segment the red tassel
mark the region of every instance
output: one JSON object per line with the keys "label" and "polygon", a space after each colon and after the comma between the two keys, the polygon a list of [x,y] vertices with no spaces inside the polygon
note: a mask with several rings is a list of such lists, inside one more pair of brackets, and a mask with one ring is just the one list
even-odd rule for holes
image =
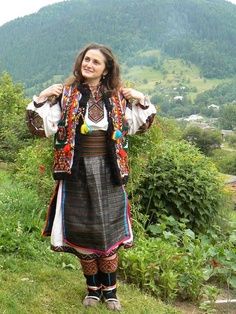
{"label": "red tassel", "polygon": [[127,155],[126,151],[122,149],[119,150],[119,155],[123,158],[125,158]]}
{"label": "red tassel", "polygon": [[72,149],[71,148],[70,144],[66,144],[68,145],[65,145],[64,150],[63,148],[64,152],[68,153],[66,152],[68,152]]}

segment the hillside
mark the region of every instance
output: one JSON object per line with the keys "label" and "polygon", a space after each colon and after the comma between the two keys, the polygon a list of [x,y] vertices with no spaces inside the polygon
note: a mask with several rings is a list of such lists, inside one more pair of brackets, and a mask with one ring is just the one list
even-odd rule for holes
{"label": "hillside", "polygon": [[[146,93],[151,96],[151,101],[159,107],[159,114],[177,118],[199,113],[209,116],[214,112],[208,109],[208,105],[213,104],[221,106],[227,103],[235,103],[236,97],[235,82],[235,78],[227,78],[223,79],[211,78],[206,78],[202,76],[199,68],[195,65],[181,59],[168,57],[157,50],[148,50],[144,52],[137,53],[135,59],[128,65],[122,67],[123,78],[125,79],[125,83],[134,85],[134,87]],[[216,112],[213,113],[215,117]]]}
{"label": "hillside", "polygon": [[[70,73],[74,59],[80,47],[89,42],[94,41],[110,45],[115,51],[121,62],[129,64],[136,59],[138,51],[154,50],[159,49],[162,53],[175,58],[181,58],[198,66],[200,70],[200,74],[208,78],[223,78],[232,76],[236,71],[236,6],[223,0],[148,0],[144,1],[138,0],[70,0],[43,8],[38,13],[19,18],[0,27],[0,72],[7,71],[12,75],[15,80],[22,81],[29,88],[36,85],[40,87],[42,83],[56,76],[60,78]],[[141,65],[143,60],[139,60]]]}

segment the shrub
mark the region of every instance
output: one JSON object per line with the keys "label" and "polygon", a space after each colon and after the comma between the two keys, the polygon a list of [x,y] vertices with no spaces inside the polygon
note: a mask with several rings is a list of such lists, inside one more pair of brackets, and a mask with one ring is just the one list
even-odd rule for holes
{"label": "shrub", "polygon": [[[169,301],[177,298],[197,300],[201,294],[201,289],[204,283],[204,276],[203,269],[206,259],[205,255],[201,254],[199,246],[193,248],[192,252],[188,252],[186,248],[182,249],[178,248],[172,241],[159,238],[139,238],[136,242],[136,246],[131,250],[122,250],[120,256],[120,269],[122,274],[127,281],[135,284],[144,290],[151,292],[156,296]],[[186,235],[186,239],[190,236]]]}
{"label": "shrub", "polygon": [[185,129],[183,136],[183,140],[184,139],[195,145],[205,154],[208,155],[215,149],[219,148],[222,142],[222,137],[220,131],[216,130],[203,129],[197,126],[190,126]]}
{"label": "shrub", "polygon": [[204,296],[207,284],[211,281],[216,280],[232,288],[236,288],[236,271],[235,267],[236,259],[236,249],[235,245],[236,237],[236,231],[233,227],[229,229],[227,234],[224,234],[219,226],[213,225],[206,234],[196,235],[192,230],[187,228],[187,220],[182,220],[179,222],[172,217],[163,215],[161,223],[151,228],[155,233],[156,238],[152,237],[150,238],[139,235],[135,242],[135,247],[131,250],[121,250],[120,259],[120,271],[126,280],[135,284],[144,290],[151,292],[156,296],[169,301],[178,298],[192,300],[199,300]]}
{"label": "shrub", "polygon": [[0,77],[0,140],[0,159],[9,162],[7,161],[13,162],[19,149],[25,146],[30,139],[30,135],[27,129],[25,121],[25,108],[28,101],[24,98],[23,91],[23,87],[19,84],[14,84],[9,74],[5,73]]}
{"label": "shrub", "polygon": [[120,269],[123,275],[128,282],[131,282],[143,289],[151,292],[155,295],[167,299],[174,299],[177,292],[177,276],[174,270],[176,260],[175,257],[177,254],[177,248],[174,248],[169,244],[153,238],[151,239],[139,238],[136,242],[136,246],[131,250],[127,250],[121,251],[120,257],[121,255]]}
{"label": "shrub", "polygon": [[150,156],[145,172],[139,179],[139,184],[135,190],[135,194],[140,207],[141,213],[149,215],[149,223],[157,223],[159,215],[164,214],[171,215],[177,218],[184,218],[188,219],[190,228],[196,231],[202,231],[207,228],[217,214],[221,205],[222,189],[222,180],[213,163],[207,158],[201,154],[194,147],[187,143],[182,141],[178,142],[169,141],[165,141],[156,148],[156,154]]}
{"label": "shrub", "polygon": [[24,148],[18,153],[14,167],[15,174],[15,178],[18,182],[22,182],[25,186],[34,190],[37,192],[41,199],[48,202],[49,198],[54,186],[54,182],[52,178],[52,164],[53,160],[52,153],[52,146],[51,139],[36,139],[32,144]]}
{"label": "shrub", "polygon": [[220,172],[225,173],[225,174],[236,175],[236,153],[235,151],[231,151],[219,149],[218,149],[212,154],[211,159],[213,160]]}
{"label": "shrub", "polygon": [[178,126],[174,120],[159,117],[155,119],[153,126],[144,134],[133,136],[129,138],[129,148],[130,174],[130,179],[128,184],[127,189],[129,193],[133,193],[135,187],[139,185],[140,178],[145,171],[146,166],[150,157],[156,154],[157,148],[160,142],[168,138],[169,139],[179,140],[181,138],[182,134],[181,130]]}
{"label": "shrub", "polygon": [[228,142],[230,146],[232,146],[234,149],[236,146],[236,133],[234,133],[234,134],[226,136],[226,142]]}

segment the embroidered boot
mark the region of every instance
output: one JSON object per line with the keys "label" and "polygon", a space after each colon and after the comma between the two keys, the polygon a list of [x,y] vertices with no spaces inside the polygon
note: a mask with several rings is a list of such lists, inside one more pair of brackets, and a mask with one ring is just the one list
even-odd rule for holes
{"label": "embroidered boot", "polygon": [[101,288],[102,288],[99,277],[98,270],[97,262],[94,258],[94,260],[80,260],[84,275],[86,279],[87,289],[88,292],[86,296],[83,301],[83,305],[87,307],[92,307],[97,306],[97,305],[101,299],[102,295],[102,293]]}
{"label": "embroidered boot", "polygon": [[99,278],[102,285],[102,294],[107,307],[110,310],[116,311],[120,311],[121,310],[121,306],[120,302],[117,297],[116,292],[117,291],[116,286],[116,272],[118,265],[118,259],[117,255],[107,258],[100,258],[98,259],[99,271]]}

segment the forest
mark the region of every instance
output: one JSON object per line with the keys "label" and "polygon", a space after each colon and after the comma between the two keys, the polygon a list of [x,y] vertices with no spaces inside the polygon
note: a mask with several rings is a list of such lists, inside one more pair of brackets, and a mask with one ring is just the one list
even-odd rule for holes
{"label": "forest", "polygon": [[98,0],[71,0],[43,8],[38,13],[17,19],[0,27],[0,72],[7,71],[12,75],[14,79],[24,83],[26,87],[31,87],[49,80],[54,77],[59,78],[67,76],[72,70],[74,59],[80,48],[85,44],[93,41],[107,44],[113,48],[122,63],[131,57],[135,59],[137,52],[142,51],[159,49],[163,53],[174,58],[179,58],[197,65],[200,69],[201,75],[207,78],[225,78],[235,74],[236,66],[236,6],[223,0],[149,0],[145,1],[137,0]]}

